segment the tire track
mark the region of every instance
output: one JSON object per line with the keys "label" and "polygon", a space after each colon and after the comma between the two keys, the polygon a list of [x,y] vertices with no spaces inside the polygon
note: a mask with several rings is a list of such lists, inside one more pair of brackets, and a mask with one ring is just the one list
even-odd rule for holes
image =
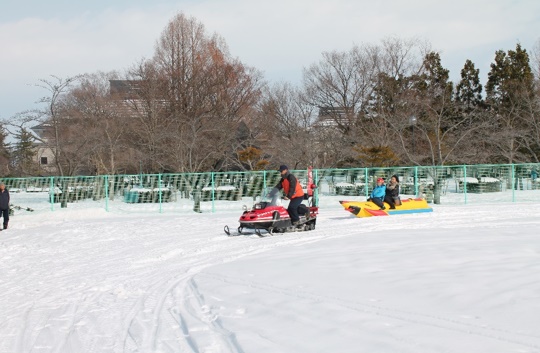
{"label": "tire track", "polygon": [[491,326],[473,324],[445,317],[397,308],[356,301],[347,300],[336,296],[328,296],[295,289],[294,291],[265,283],[261,283],[250,280],[246,280],[232,277],[221,274],[216,274],[206,271],[198,275],[198,276],[230,284],[240,285],[265,291],[311,301],[331,303],[347,309],[371,315],[394,319],[406,322],[470,335],[474,335],[492,339],[498,341],[516,344],[540,352],[540,335],[516,332]]}
{"label": "tire track", "polygon": [[[0,304],[3,321],[0,325],[0,346],[3,352],[59,351],[112,352],[201,352],[219,345],[222,351],[241,353],[245,351],[234,332],[226,328],[226,322],[208,303],[196,280],[200,276],[238,285],[252,286],[261,290],[306,300],[329,303],[370,316],[377,316],[437,329],[484,337],[497,341],[514,343],[539,352],[539,336],[506,330],[493,326],[485,327],[442,316],[318,294],[275,286],[211,273],[210,267],[281,248],[300,246],[321,241],[352,236],[370,236],[377,230],[398,231],[404,227],[398,220],[364,220],[339,216],[339,223],[330,220],[346,211],[340,210],[322,215],[316,230],[308,232],[281,234],[266,238],[250,237],[227,238],[214,224],[202,224],[193,235],[184,231],[194,225],[183,219],[161,218],[157,221],[143,221],[127,218],[110,222],[60,222],[56,227],[66,229],[46,231],[44,240],[34,236],[35,228],[17,238],[3,241],[0,248],[2,255],[12,256],[9,262],[0,263],[0,269],[5,276],[0,283],[5,289],[0,294],[0,301],[16,305]],[[425,246],[446,246],[460,243],[463,239],[419,237],[413,240]],[[442,227],[459,229],[467,226],[469,221],[448,220],[434,212],[432,217]],[[409,338],[394,335],[393,339],[411,347],[427,351],[423,344]],[[396,244],[391,242],[369,243],[369,251],[394,249]],[[415,217],[414,229],[433,228],[433,221],[423,225],[423,217]],[[22,296],[34,306],[20,305]],[[490,228],[502,224],[490,218]],[[400,246],[414,239],[409,238],[396,243]],[[96,226],[101,234],[95,233]]]}
{"label": "tire track", "polygon": [[[214,242],[193,242],[190,248],[186,243],[182,243],[183,250],[179,256],[178,263],[172,264],[161,274],[162,278],[146,289],[147,293],[142,296],[129,310],[128,318],[124,320],[125,332],[123,343],[124,351],[154,351],[159,348],[157,342],[163,342],[164,337],[174,336],[178,338],[176,349],[197,353],[201,351],[201,345],[210,345],[214,342],[219,342],[220,347],[226,346],[230,352],[243,353],[244,351],[233,333],[227,330],[211,311],[205,311],[207,307],[193,277],[206,268],[223,263],[232,261],[283,246],[300,245],[316,241],[312,238],[275,236],[266,241],[257,238],[260,242],[247,239],[239,242],[234,239],[224,239],[232,241],[217,246]],[[205,335],[211,334],[211,338],[198,334],[203,326]],[[173,324],[168,320],[172,319],[178,329],[172,330]],[[148,265],[148,259],[141,262]]]}

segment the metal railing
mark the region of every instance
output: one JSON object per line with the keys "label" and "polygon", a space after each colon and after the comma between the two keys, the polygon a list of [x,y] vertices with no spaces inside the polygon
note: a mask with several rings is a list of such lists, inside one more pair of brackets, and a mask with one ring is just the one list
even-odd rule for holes
{"label": "metal railing", "polygon": [[[264,190],[277,184],[281,175],[276,171],[251,171],[247,172],[224,172],[161,174],[115,175],[64,177],[2,178],[11,195],[13,205],[40,210],[54,211],[65,207],[74,208],[100,208],[109,211],[132,212],[215,212],[241,209],[242,205],[254,203]],[[317,188],[314,196],[320,207],[340,207],[337,201],[343,199],[353,199],[364,200],[371,192],[377,178],[382,177],[388,180],[393,174],[399,177],[402,197],[425,197],[429,202],[444,204],[462,204],[500,202],[532,202],[540,200],[540,164],[525,164],[438,166],[338,169],[313,169],[313,177]],[[307,185],[307,170],[292,170],[303,185]]]}

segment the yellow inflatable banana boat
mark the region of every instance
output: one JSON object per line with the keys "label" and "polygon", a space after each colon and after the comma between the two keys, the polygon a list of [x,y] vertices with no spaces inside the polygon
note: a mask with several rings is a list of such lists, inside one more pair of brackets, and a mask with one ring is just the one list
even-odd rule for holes
{"label": "yellow inflatable banana boat", "polygon": [[389,205],[385,202],[385,209],[381,210],[375,203],[368,201],[339,201],[344,208],[346,210],[352,213],[358,217],[385,216],[392,215],[427,212],[432,212],[433,210],[428,204],[426,200],[422,198],[417,198],[413,199],[402,199],[402,204],[391,210]]}

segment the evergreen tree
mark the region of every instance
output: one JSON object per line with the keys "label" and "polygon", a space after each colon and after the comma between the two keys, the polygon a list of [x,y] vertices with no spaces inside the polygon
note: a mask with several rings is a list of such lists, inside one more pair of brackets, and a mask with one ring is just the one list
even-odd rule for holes
{"label": "evergreen tree", "polygon": [[37,171],[37,163],[35,160],[36,151],[34,147],[35,139],[32,133],[23,127],[20,131],[16,136],[17,141],[15,144],[13,153],[14,161],[15,168],[19,176],[25,176],[34,175]]}
{"label": "evergreen tree", "polygon": [[[460,113],[456,107],[456,102],[454,98],[454,85],[449,79],[449,71],[442,66],[440,55],[434,51],[425,56],[423,67],[419,74],[412,77],[414,98],[410,103],[415,107],[415,123],[411,128],[416,131],[415,138],[416,154],[413,161],[418,164],[427,164],[435,166],[441,166],[451,163],[456,163],[468,144],[472,135],[481,128],[481,121],[471,122],[468,116]],[[434,202],[439,204],[444,181],[444,175],[441,168],[433,168],[428,171],[434,182]]]}
{"label": "evergreen tree", "polygon": [[453,136],[452,132],[455,128],[455,122],[453,121],[455,109],[453,99],[453,84],[449,79],[449,70],[444,68],[442,65],[439,53],[431,52],[426,55],[424,61],[423,68],[419,75],[413,78],[413,86],[416,93],[416,109],[415,116],[417,117],[416,128],[422,134],[417,134],[417,147],[420,146],[417,152],[421,150],[422,156],[417,156],[417,164],[422,157],[424,159],[420,162],[434,165],[444,165],[449,155],[453,149],[447,146]]}
{"label": "evergreen tree", "polygon": [[476,69],[474,64],[471,60],[467,60],[461,72],[461,79],[456,88],[456,93],[455,98],[457,103],[467,112],[469,112],[479,107],[483,104],[482,92],[483,88],[480,82],[479,75],[479,69]]}
{"label": "evergreen tree", "polygon": [[430,93],[432,99],[438,100],[451,98],[452,94],[453,83],[449,79],[449,70],[444,68],[442,65],[439,53],[435,52],[429,52],[424,59],[424,68],[421,77],[428,93]]}
{"label": "evergreen tree", "polygon": [[511,50],[506,53],[501,50],[497,51],[495,55],[495,62],[491,64],[491,70],[488,74],[488,81],[486,87],[487,99],[493,108],[497,110],[510,105],[521,99],[519,97],[529,97],[534,94],[534,77],[529,60],[529,56],[525,49],[522,49],[520,44],[518,43],[515,51]]}
{"label": "evergreen tree", "polygon": [[538,144],[538,139],[530,140],[530,132],[535,130],[537,110],[535,99],[534,76],[529,61],[529,56],[525,49],[518,43],[515,50],[509,50],[507,53],[501,50],[496,52],[494,61],[491,65],[491,70],[488,75],[488,81],[486,85],[487,101],[490,107],[492,124],[492,130],[490,134],[491,149],[497,152],[498,158],[493,162],[503,162],[512,163],[530,161],[530,152],[534,145]]}

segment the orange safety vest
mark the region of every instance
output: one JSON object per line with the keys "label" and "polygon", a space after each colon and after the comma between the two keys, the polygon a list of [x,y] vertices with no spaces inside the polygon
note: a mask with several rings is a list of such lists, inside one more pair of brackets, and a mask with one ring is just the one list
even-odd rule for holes
{"label": "orange safety vest", "polygon": [[[294,193],[291,198],[303,197],[304,195],[304,193],[301,184],[297,181]],[[290,187],[289,181],[287,178],[282,180],[282,184],[285,196],[289,197],[288,196]]]}

